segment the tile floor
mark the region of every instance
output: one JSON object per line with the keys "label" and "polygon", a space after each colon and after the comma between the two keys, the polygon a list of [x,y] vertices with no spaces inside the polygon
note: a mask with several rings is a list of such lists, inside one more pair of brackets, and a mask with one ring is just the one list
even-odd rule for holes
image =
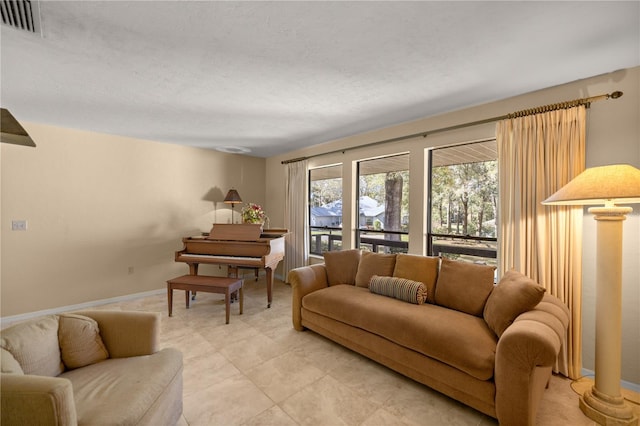
{"label": "tile floor", "polygon": [[[291,325],[291,288],[280,281],[275,281],[272,307],[267,310],[264,277],[256,281],[248,273],[245,277],[244,315],[238,315],[238,304],[232,304],[230,324],[225,325],[223,295],[200,293],[189,309],[185,309],[182,291],[174,292],[173,317],[168,318],[166,295],[158,295],[99,307],[105,309],[157,311],[162,313],[162,345],[179,348],[184,354],[184,412],[179,425],[397,425],[497,425],[495,420],[373,362],[310,331],[296,332]],[[573,391],[569,380],[554,376],[542,402],[538,415],[538,425],[595,425],[578,409],[578,395]]]}

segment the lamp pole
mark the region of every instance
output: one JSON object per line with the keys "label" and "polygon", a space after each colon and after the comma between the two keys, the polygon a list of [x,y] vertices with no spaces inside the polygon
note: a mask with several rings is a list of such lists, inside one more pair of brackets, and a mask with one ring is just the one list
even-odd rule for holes
{"label": "lamp pole", "polygon": [[584,414],[601,425],[638,425],[638,419],[622,396],[620,386],[621,373],[622,283],[622,238],[623,222],[632,208],[609,205],[604,207],[592,207],[588,210],[597,222],[596,275],[596,325],[595,348],[595,383],[591,390],[586,391],[580,398],[579,405]]}

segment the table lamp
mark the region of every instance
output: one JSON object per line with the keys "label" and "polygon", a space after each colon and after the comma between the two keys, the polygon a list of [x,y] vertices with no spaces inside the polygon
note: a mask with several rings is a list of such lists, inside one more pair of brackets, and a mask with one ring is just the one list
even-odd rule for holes
{"label": "table lamp", "polygon": [[592,207],[588,209],[597,222],[596,275],[596,324],[595,347],[595,385],[581,396],[579,405],[585,415],[600,424],[623,425],[638,425],[638,419],[622,396],[620,389],[621,367],[622,243],[622,226],[627,214],[633,211],[631,207],[620,207],[619,204],[640,203],[640,171],[633,166],[621,164],[589,168],[580,174],[542,203],[546,205],[605,205],[601,207]]}
{"label": "table lamp", "polygon": [[240,203],[242,203],[242,200],[238,193],[236,189],[230,189],[227,194],[223,202],[227,204],[231,204],[232,208],[232,223],[234,223],[233,217],[234,211],[234,205]]}

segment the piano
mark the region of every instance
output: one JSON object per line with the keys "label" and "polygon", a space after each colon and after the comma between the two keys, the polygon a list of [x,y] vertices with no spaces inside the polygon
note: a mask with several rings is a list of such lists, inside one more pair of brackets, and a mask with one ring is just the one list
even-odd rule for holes
{"label": "piano", "polygon": [[207,264],[228,265],[230,275],[237,275],[238,268],[263,268],[266,272],[267,300],[269,309],[272,301],[273,271],[284,257],[285,245],[284,237],[289,232],[285,229],[270,229],[262,230],[262,224],[214,224],[210,232],[201,236],[186,237],[182,239],[184,245],[183,249],[175,253],[175,261],[188,264],[191,275],[198,275],[198,264]]}

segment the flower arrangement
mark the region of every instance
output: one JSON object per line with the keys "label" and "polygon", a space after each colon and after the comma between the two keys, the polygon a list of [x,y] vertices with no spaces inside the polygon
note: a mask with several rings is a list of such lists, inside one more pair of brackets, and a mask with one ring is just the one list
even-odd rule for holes
{"label": "flower arrangement", "polygon": [[241,212],[243,223],[258,223],[262,224],[268,219],[264,211],[260,205],[253,203],[249,203],[243,207]]}

